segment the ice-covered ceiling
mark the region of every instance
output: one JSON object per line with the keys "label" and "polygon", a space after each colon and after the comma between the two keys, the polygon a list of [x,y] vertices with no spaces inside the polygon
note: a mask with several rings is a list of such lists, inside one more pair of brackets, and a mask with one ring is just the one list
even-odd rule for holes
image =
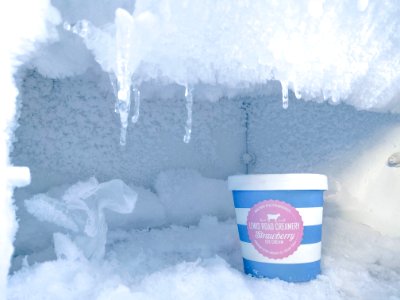
{"label": "ice-covered ceiling", "polygon": [[[201,83],[233,86],[261,83],[273,78],[288,83],[295,91],[311,97],[318,97],[322,94],[333,101],[350,98],[352,103],[360,108],[385,107],[392,99],[385,98],[382,104],[380,96],[394,96],[393,85],[398,78],[400,54],[397,53],[400,37],[398,16],[400,9],[394,1],[368,1],[364,0],[330,1],[317,0],[305,1],[170,1],[119,1],[57,1],[53,4],[59,9],[64,25],[72,24],[83,37],[86,47],[82,46],[78,38],[63,29],[63,25],[58,27],[58,41],[49,44],[44,50],[36,53],[34,63],[42,73],[52,77],[60,77],[82,73],[91,63],[91,53],[106,72],[112,72],[120,77],[125,70],[135,82],[153,79],[164,80],[184,85]],[[121,70],[125,62],[127,69]]]}
{"label": "ice-covered ceiling", "polygon": [[361,109],[400,112],[400,29],[400,7],[396,1],[368,0],[349,0],[327,1],[322,0],[262,1],[175,1],[171,0],[147,1],[67,1],[54,0],[53,5],[59,10],[62,20],[57,27],[58,35],[33,55],[31,62],[43,75],[56,78],[81,74],[96,63],[110,75],[110,80],[116,90],[116,108],[120,113],[123,132],[127,125],[131,98],[136,100],[132,122],[137,121],[140,99],[140,85],[146,81],[168,84],[177,84],[186,87],[188,115],[186,135],[190,137],[191,96],[201,93],[202,98],[215,100],[224,95],[237,94],[244,89],[246,93],[263,93],[262,89],[254,89],[255,85],[263,84],[270,80],[281,81],[283,106],[287,107],[287,92],[290,88],[299,98],[329,101],[333,103],[345,102]]}

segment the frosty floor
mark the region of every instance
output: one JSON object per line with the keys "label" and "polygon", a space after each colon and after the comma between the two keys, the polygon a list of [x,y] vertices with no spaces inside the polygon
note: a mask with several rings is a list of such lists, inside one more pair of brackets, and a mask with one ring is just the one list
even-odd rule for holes
{"label": "frosty floor", "polygon": [[9,283],[9,299],[400,299],[400,258],[396,249],[400,249],[400,239],[386,238],[365,226],[335,218],[325,218],[323,248],[322,275],[312,282],[300,284],[292,284],[277,280],[262,280],[249,277],[241,273],[241,259],[235,223],[232,219],[220,223],[215,217],[204,216],[197,226],[173,226],[153,230],[113,231],[109,233],[105,260],[100,263],[89,262],[84,259],[74,258],[72,253],[69,258],[26,266],[11,276]]}

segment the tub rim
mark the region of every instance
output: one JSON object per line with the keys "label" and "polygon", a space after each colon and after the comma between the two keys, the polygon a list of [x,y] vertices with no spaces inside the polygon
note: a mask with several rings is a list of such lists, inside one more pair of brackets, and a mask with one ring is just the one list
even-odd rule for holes
{"label": "tub rim", "polygon": [[256,191],[289,190],[321,190],[323,191],[328,190],[328,180],[326,175],[314,173],[283,173],[279,174],[252,174],[234,175],[228,177],[228,188],[232,191]]}

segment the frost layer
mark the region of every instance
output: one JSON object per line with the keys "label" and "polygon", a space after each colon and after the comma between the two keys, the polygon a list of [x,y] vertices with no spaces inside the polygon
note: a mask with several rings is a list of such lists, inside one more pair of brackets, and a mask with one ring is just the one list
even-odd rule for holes
{"label": "frost layer", "polygon": [[266,299],[315,299],[319,300],[362,299],[370,300],[381,299],[398,299],[400,295],[400,261],[397,254],[400,240],[387,238],[364,226],[338,219],[325,218],[322,270],[323,274],[311,282],[300,284],[289,283],[278,280],[266,280],[252,278],[243,274],[240,249],[235,221],[218,222],[215,217],[203,217],[197,226],[186,227],[174,226],[167,228],[149,230],[137,230],[110,232],[106,257],[104,263],[96,264],[82,260],[60,259],[30,266],[26,266],[12,276],[9,284],[10,300],[25,299],[119,299],[123,300],[144,299]]}
{"label": "frost layer", "polygon": [[[398,111],[400,71],[400,22],[398,18],[400,6],[392,1],[355,1],[351,0],[326,2],[322,0],[304,1],[173,1],[169,0],[155,1],[138,0],[133,8],[117,8],[114,20],[96,15],[79,15],[78,22],[73,13],[75,6],[63,7],[66,22],[87,28],[84,38],[87,47],[104,70],[116,74],[120,86],[118,99],[127,99],[131,80],[135,84],[153,79],[178,83],[183,86],[201,83],[233,87],[262,83],[273,79],[282,81],[282,87],[289,87],[298,97],[328,99],[334,103],[341,99],[359,108]],[[96,10],[111,9],[100,2]],[[283,88],[283,106],[287,106],[286,93]],[[80,61],[76,68],[83,66]],[[72,37],[67,35],[66,41]],[[72,73],[69,68],[66,73]]]}

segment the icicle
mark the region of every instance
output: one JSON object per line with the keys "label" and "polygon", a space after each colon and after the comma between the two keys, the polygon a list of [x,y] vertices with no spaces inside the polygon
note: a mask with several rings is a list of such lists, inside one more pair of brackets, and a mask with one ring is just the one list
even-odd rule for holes
{"label": "icicle", "polygon": [[117,109],[120,115],[121,124],[120,137],[120,144],[121,146],[125,146],[126,144],[126,138],[128,123],[128,119],[130,108],[130,101],[128,102],[118,100],[118,102]]}
{"label": "icicle", "polygon": [[111,73],[108,73],[110,82],[112,87],[113,92],[116,100],[114,109],[115,113],[118,113],[118,86],[117,79],[114,73],[113,72],[109,72]]}
{"label": "icicle", "polygon": [[295,95],[296,99],[301,99],[302,97],[302,95],[297,85],[295,85],[297,84],[293,82],[292,89],[293,87],[293,91]]}
{"label": "icicle", "polygon": [[133,90],[134,96],[134,105],[135,105],[134,109],[134,113],[131,119],[132,123],[136,123],[138,121],[140,113],[140,91],[138,88],[134,88]]}
{"label": "icicle", "polygon": [[122,101],[129,101],[131,81],[132,74],[129,67],[131,59],[131,41],[133,21],[132,17],[129,13],[119,8],[116,12],[116,75],[118,82],[118,99]]}
{"label": "icicle", "polygon": [[[123,9],[117,9],[115,15],[116,35],[115,39],[116,47],[116,67],[114,71],[115,74],[110,74],[110,80],[117,98],[115,108],[116,112],[120,114],[121,128],[120,143],[122,146],[126,144],[126,136],[130,106],[130,100],[132,69],[132,59],[131,55],[132,51],[132,42],[133,18],[130,13]],[[84,39],[88,49],[94,50],[93,40],[95,42],[102,32],[86,20],[82,20],[72,25],[66,22],[63,25],[65,30],[70,31],[78,35]]]}
{"label": "icicle", "polygon": [[288,85],[287,81],[281,81],[282,91],[282,107],[285,109],[289,108],[288,107]]}
{"label": "icicle", "polygon": [[294,91],[296,99],[301,99],[302,97],[301,92],[299,90],[295,89],[295,91]]}
{"label": "icicle", "polygon": [[130,95],[132,71],[130,70],[131,54],[131,46],[133,22],[132,16],[126,11],[122,9],[117,9],[115,21],[116,27],[116,76],[118,84],[118,90],[117,94],[118,102],[117,108],[120,115],[121,127],[120,143],[123,147],[126,143],[126,137],[130,107]]}
{"label": "icicle", "polygon": [[192,115],[193,99],[192,88],[190,88],[187,84],[186,86],[185,93],[186,103],[187,115],[187,119],[185,127],[185,134],[183,139],[184,143],[189,143],[191,138],[192,126]]}

